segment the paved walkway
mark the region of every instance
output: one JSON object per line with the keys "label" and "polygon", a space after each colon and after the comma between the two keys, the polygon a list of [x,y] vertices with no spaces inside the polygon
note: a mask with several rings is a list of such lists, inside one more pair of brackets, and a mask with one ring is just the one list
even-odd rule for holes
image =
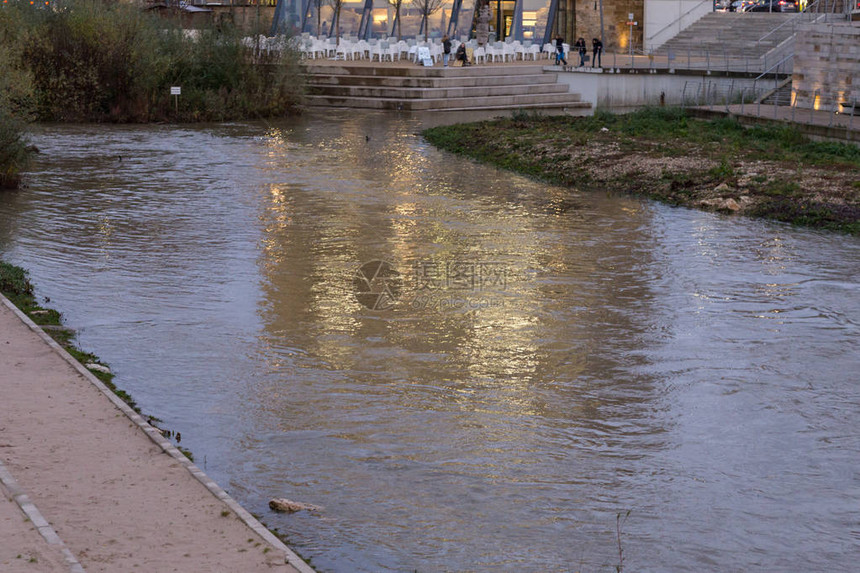
{"label": "paved walkway", "polygon": [[313,571],[147,424],[117,399],[43,333],[0,296],[0,572],[115,572],[248,573],[256,572],[307,573]]}

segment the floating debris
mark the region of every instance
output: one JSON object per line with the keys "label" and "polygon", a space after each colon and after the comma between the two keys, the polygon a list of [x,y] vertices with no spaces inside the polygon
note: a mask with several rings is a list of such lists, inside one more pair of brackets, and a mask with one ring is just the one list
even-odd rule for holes
{"label": "floating debris", "polygon": [[92,371],[97,371],[106,374],[111,374],[111,369],[106,366],[100,364],[94,363],[86,363],[85,366],[88,369]]}
{"label": "floating debris", "polygon": [[292,501],[285,498],[275,498],[269,501],[269,507],[273,510],[281,512],[293,513],[304,510],[309,511],[318,511],[322,509],[321,507],[310,504]]}

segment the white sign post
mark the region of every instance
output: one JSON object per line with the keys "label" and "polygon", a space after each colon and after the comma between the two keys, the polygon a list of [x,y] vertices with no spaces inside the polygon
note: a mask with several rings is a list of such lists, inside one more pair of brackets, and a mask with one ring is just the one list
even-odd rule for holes
{"label": "white sign post", "polygon": [[170,89],[170,93],[175,99],[175,109],[178,114],[178,96],[181,95],[181,87],[179,86],[172,86]]}

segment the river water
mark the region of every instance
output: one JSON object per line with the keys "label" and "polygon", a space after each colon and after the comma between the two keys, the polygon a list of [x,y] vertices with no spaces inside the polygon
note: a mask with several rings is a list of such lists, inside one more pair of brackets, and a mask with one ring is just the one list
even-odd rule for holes
{"label": "river water", "polygon": [[[46,126],[32,138],[41,150],[24,190],[0,195],[0,257],[28,268],[39,290],[79,333],[80,344],[112,365],[119,385],[181,437],[201,467],[322,571],[616,571],[621,540],[625,571],[849,571],[860,561],[860,241],[855,238],[688,210],[602,193],[578,193],[542,184],[439,152],[420,139],[421,117],[333,111],[280,123],[182,127]],[[273,496],[324,506],[320,512],[279,515],[266,508]]]}

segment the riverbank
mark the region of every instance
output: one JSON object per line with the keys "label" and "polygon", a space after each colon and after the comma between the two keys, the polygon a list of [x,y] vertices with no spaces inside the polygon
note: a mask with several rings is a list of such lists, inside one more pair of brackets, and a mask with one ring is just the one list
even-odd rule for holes
{"label": "riverbank", "polygon": [[4,399],[0,403],[0,489],[7,501],[14,499],[26,516],[4,501],[0,518],[0,565],[1,570],[69,570],[77,561],[85,571],[130,571],[137,568],[155,571],[280,571],[284,572],[311,571],[302,561],[206,476],[156,430],[31,321],[28,314],[48,323],[59,322],[57,313],[22,304],[27,314],[0,296],[0,387]]}
{"label": "riverbank", "polygon": [[790,126],[758,126],[747,128],[731,118],[704,120],[692,118],[683,110],[675,108],[653,108],[622,115],[599,112],[592,117],[543,116],[523,113],[496,120],[431,128],[423,133],[430,142],[443,149],[539,179],[584,190],[601,190],[645,196],[675,205],[770,219],[860,235],[860,148],[849,144],[811,141]]}

